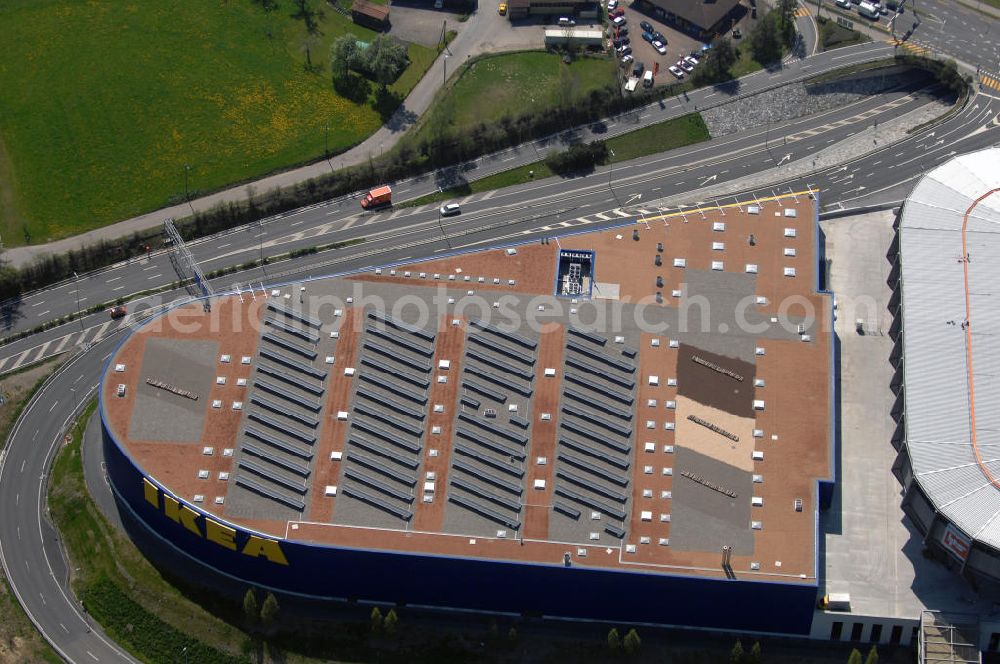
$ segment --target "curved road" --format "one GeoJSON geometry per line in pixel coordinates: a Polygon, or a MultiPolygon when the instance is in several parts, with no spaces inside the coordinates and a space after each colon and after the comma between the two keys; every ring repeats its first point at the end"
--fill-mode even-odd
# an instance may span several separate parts
{"type": "MultiPolygon", "coordinates": [[[[315,206],[295,212],[268,227],[258,224],[199,242],[191,248],[206,270],[245,259],[265,243],[282,251],[315,242],[365,237],[364,242],[347,249],[273,266],[269,275],[252,278],[275,281],[431,256],[454,247],[532,239],[589,223],[593,229],[644,213],[639,205],[622,212],[619,200],[641,195],[643,201],[699,189],[702,185],[755,174],[785,161],[806,158],[829,143],[858,132],[870,112],[887,104],[899,104],[882,112],[893,113],[922,103],[919,90],[887,94],[841,109],[757,131],[727,137],[666,154],[652,156],[614,169],[614,190],[607,170],[582,179],[543,181],[490,193],[463,205],[466,213],[447,222],[447,238],[442,238],[434,209],[411,208],[365,216],[357,213],[353,203],[315,206]],[[781,136],[797,137],[778,151],[770,149],[781,136]]],[[[66,660],[79,663],[134,661],[94,629],[64,587],[66,576],[61,551],[43,513],[44,477],[72,416],[52,417],[57,413],[72,413],[93,389],[117,337],[112,334],[63,366],[25,409],[12,435],[0,472],[0,556],[14,592],[36,626],[66,660]]],[[[945,123],[876,152],[775,187],[823,187],[825,199],[845,202],[881,191],[892,197],[931,166],[954,154],[993,143],[1000,136],[992,122],[996,112],[994,99],[978,96],[945,123]]],[[[165,255],[119,267],[87,278],[96,297],[114,298],[118,280],[141,284],[144,272],[150,285],[172,280],[165,255]]],[[[880,47],[869,44],[867,49],[840,53],[841,61],[826,60],[828,68],[883,55],[880,47]]],[[[76,306],[73,284],[37,296],[51,298],[52,306],[76,306]]],[[[676,101],[678,108],[666,104],[630,115],[631,121],[641,122],[643,113],[685,112],[692,101],[676,101]]],[[[114,332],[104,317],[83,321],[82,329],[104,335],[114,332]]],[[[64,337],[50,337],[48,352],[68,343],[64,337]]]]}

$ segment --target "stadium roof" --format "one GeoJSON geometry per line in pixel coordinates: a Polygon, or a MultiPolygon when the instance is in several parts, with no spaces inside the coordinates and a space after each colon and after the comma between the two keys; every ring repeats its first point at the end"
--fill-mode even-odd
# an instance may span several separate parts
{"type": "Polygon", "coordinates": [[[1000,149],[990,149],[954,158],[923,177],[905,203],[899,227],[901,272],[906,441],[915,479],[936,508],[966,534],[1000,549],[1000,407],[1000,374],[996,373],[1000,357],[1000,307],[996,306],[1000,290],[1000,149]]]}

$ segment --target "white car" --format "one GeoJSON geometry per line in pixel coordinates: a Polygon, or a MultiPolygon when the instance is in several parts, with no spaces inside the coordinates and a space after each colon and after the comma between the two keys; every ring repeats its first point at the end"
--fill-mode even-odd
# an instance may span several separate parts
{"type": "Polygon", "coordinates": [[[628,22],[627,21],[624,16],[620,16],[616,17],[611,21],[613,25],[620,26],[624,25],[628,22]]]}
{"type": "Polygon", "coordinates": [[[607,5],[608,12],[609,11],[615,9],[618,5],[618,1],[616,0],[608,0],[607,5]]]}
{"type": "Polygon", "coordinates": [[[666,46],[662,42],[654,40],[651,44],[656,51],[662,55],[666,55],[667,51],[666,46]]]}
{"type": "Polygon", "coordinates": [[[851,8],[851,0],[836,0],[836,2],[837,6],[842,8],[849,9],[851,8]]]}
{"type": "Polygon", "coordinates": [[[679,68],[675,65],[671,65],[668,69],[676,78],[680,79],[684,79],[684,72],[679,68]]]}
{"type": "Polygon", "coordinates": [[[632,55],[628,54],[621,58],[620,64],[622,68],[626,68],[634,59],[632,55]]]}
{"type": "Polygon", "coordinates": [[[440,208],[440,212],[441,216],[452,216],[457,215],[461,212],[459,204],[455,203],[451,203],[445,205],[440,208]]]}
{"type": "Polygon", "coordinates": [[[688,73],[692,72],[694,68],[691,64],[682,59],[675,64],[684,71],[688,73]]]}
{"type": "Polygon", "coordinates": [[[695,57],[689,56],[687,56],[683,58],[684,61],[689,64],[692,68],[698,64],[699,60],[695,57]]]}

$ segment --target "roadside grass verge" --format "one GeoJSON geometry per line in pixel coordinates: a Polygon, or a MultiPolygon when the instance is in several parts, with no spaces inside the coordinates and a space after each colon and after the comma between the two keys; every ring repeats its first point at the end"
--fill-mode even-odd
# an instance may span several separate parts
{"type": "MultiPolygon", "coordinates": [[[[351,103],[333,91],[328,64],[330,43],[348,31],[367,41],[375,35],[323,3],[311,2],[311,31],[290,2],[280,2],[273,12],[247,1],[187,3],[182,9],[163,3],[138,3],[116,0],[96,4],[80,0],[52,0],[40,3],[16,3],[3,11],[4,39],[0,39],[0,62],[23,64],[0,68],[0,136],[10,167],[0,169],[0,234],[7,246],[44,242],[90,230],[185,198],[185,185],[192,196],[322,157],[328,127],[330,153],[341,153],[373,133],[383,123],[370,102],[351,103]]],[[[411,66],[391,88],[397,94],[406,95],[433,60],[435,50],[410,44],[411,66]]]]}
{"type": "MultiPolygon", "coordinates": [[[[700,114],[695,113],[652,125],[604,141],[614,153],[611,163],[617,163],[705,141],[711,137],[700,114]]],[[[555,174],[543,160],[508,170],[452,188],[430,194],[408,201],[397,207],[410,207],[448,200],[473,194],[512,186],[546,178],[555,174]]]]}
{"type": "Polygon", "coordinates": [[[871,41],[870,37],[859,32],[842,26],[826,17],[818,17],[817,22],[819,29],[819,36],[821,49],[825,51],[865,42],[871,41]]]}

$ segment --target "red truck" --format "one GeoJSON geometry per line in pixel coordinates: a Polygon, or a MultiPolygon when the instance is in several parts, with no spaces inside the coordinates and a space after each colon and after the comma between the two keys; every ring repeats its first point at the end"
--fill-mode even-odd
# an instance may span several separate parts
{"type": "Polygon", "coordinates": [[[383,185],[369,191],[365,197],[361,201],[362,208],[368,210],[376,209],[382,207],[391,206],[391,188],[387,185],[383,185]]]}

